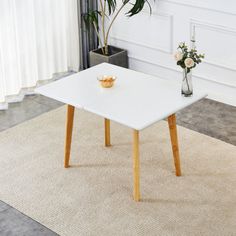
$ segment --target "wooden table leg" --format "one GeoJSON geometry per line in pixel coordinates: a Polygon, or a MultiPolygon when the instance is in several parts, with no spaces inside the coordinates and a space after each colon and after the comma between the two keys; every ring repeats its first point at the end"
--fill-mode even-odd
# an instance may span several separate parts
{"type": "Polygon", "coordinates": [[[105,146],[107,147],[111,146],[110,139],[110,120],[105,118],[104,120],[105,132],[105,146]]]}
{"type": "Polygon", "coordinates": [[[179,153],[178,141],[177,132],[176,122],[176,118],[175,114],[168,116],[168,120],[170,135],[172,146],[172,148],[174,160],[176,172],[176,176],[181,176],[180,158],[179,153]]]}
{"type": "Polygon", "coordinates": [[[67,168],[69,167],[70,153],[71,148],[72,132],[73,128],[74,112],[74,106],[68,105],[67,106],[67,113],[66,126],[66,130],[65,147],[64,163],[64,167],[67,168]]]}
{"type": "Polygon", "coordinates": [[[135,201],[139,201],[140,199],[140,173],[139,156],[139,131],[135,130],[133,130],[133,171],[134,185],[133,196],[135,201]]]}

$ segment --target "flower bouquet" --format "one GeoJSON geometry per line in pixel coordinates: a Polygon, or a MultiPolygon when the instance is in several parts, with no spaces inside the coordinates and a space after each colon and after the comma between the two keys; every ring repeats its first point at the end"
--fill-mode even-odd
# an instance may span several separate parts
{"type": "Polygon", "coordinates": [[[188,96],[192,96],[193,92],[192,81],[192,69],[196,67],[197,64],[201,63],[203,58],[204,58],[204,54],[198,54],[194,46],[192,49],[189,49],[187,45],[183,42],[184,43],[180,43],[177,49],[179,50],[174,55],[176,62],[177,60],[177,65],[181,66],[181,67],[183,70],[183,74],[182,91],[182,95],[188,97],[188,96]]]}

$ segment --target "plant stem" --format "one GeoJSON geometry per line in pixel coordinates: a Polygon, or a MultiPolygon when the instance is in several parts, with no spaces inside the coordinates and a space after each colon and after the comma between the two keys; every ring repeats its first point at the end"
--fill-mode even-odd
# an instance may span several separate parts
{"type": "Polygon", "coordinates": [[[105,44],[105,21],[106,7],[106,3],[104,0],[104,5],[102,4],[102,0],[100,0],[101,9],[102,19],[102,27],[103,41],[105,44]]]}
{"type": "Polygon", "coordinates": [[[108,55],[108,39],[111,28],[115,20],[121,11],[127,3],[123,3],[122,5],[117,12],[113,18],[109,26],[105,37],[104,44],[105,50],[105,54],[108,55]]]}
{"type": "Polygon", "coordinates": [[[103,46],[102,41],[100,36],[95,22],[93,22],[93,25],[98,38],[99,42],[101,46],[102,53],[105,54],[103,46]]]}

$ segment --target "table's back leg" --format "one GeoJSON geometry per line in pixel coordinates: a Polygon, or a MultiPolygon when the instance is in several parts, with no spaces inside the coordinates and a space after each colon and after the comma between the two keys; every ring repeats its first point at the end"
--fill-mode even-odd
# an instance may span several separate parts
{"type": "Polygon", "coordinates": [[[105,146],[107,147],[111,146],[110,137],[110,120],[105,118],[104,120],[105,134],[105,146]]]}
{"type": "Polygon", "coordinates": [[[67,168],[69,167],[70,153],[71,148],[72,132],[73,128],[74,112],[74,106],[68,105],[67,106],[67,113],[66,126],[66,130],[65,147],[64,165],[65,168],[67,168]]]}
{"type": "Polygon", "coordinates": [[[175,166],[176,172],[176,176],[181,176],[180,158],[179,153],[178,141],[177,132],[176,122],[176,118],[175,114],[168,116],[168,121],[170,133],[171,142],[172,144],[172,148],[174,159],[175,166]]]}
{"type": "Polygon", "coordinates": [[[135,130],[133,130],[133,167],[134,189],[133,196],[135,201],[139,201],[140,199],[140,172],[139,155],[139,131],[135,130]]]}

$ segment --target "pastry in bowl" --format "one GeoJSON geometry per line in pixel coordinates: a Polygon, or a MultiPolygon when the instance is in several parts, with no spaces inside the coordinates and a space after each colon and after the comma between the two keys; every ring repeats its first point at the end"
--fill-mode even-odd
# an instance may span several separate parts
{"type": "Polygon", "coordinates": [[[116,79],[116,77],[114,76],[104,75],[99,77],[98,76],[98,81],[99,81],[101,86],[104,88],[111,88],[113,86],[116,79]]]}

